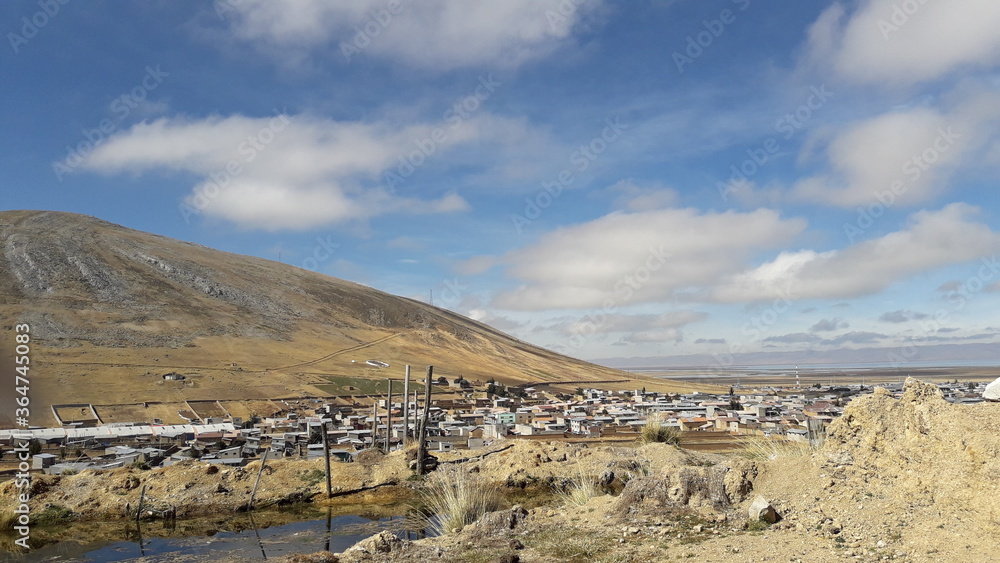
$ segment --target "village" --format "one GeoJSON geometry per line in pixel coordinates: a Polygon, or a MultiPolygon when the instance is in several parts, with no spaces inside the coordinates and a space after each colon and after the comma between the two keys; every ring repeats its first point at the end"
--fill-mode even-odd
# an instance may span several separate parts
{"type": "MultiPolygon", "coordinates": [[[[594,443],[635,441],[651,419],[676,432],[681,448],[721,452],[739,449],[742,437],[761,436],[818,444],[823,438],[826,426],[841,414],[845,405],[855,397],[873,392],[875,387],[855,384],[839,386],[733,387],[727,394],[672,394],[641,389],[614,391],[580,387],[572,394],[553,392],[541,386],[509,388],[491,381],[478,388],[468,380],[439,378],[432,386],[454,391],[433,399],[426,413],[426,448],[429,453],[482,448],[499,440],[516,439],[594,443]]],[[[193,419],[187,424],[163,424],[158,420],[100,424],[99,419],[65,424],[61,427],[0,430],[0,478],[12,478],[16,471],[15,446],[29,441],[32,472],[67,475],[89,470],[108,470],[123,467],[151,468],[196,459],[204,463],[239,467],[263,456],[313,458],[324,456],[323,428],[332,459],[350,463],[365,449],[394,450],[413,440],[425,405],[414,393],[404,401],[401,396],[377,398],[369,405],[342,405],[344,401],[310,398],[282,402],[287,408],[268,416],[193,419]]],[[[981,384],[955,382],[937,384],[949,401],[959,403],[981,402],[981,384]]],[[[894,396],[902,395],[902,383],[878,384],[894,396]]]]}

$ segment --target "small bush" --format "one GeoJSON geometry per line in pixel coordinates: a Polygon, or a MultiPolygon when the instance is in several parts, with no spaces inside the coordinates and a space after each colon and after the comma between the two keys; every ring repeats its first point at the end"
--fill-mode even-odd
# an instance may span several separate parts
{"type": "Polygon", "coordinates": [[[664,443],[672,445],[677,445],[680,441],[680,431],[676,427],[666,426],[660,418],[649,417],[646,423],[641,430],[641,440],[643,444],[654,443],[664,443]]]}
{"type": "Polygon", "coordinates": [[[32,523],[40,525],[46,525],[73,518],[74,514],[72,510],[62,506],[53,504],[48,506],[38,514],[32,514],[32,523]]]}
{"type": "Polygon", "coordinates": [[[752,519],[747,521],[746,526],[746,530],[750,532],[756,532],[765,531],[770,528],[770,524],[765,521],[757,519],[752,519]]]}
{"type": "Polygon", "coordinates": [[[311,469],[302,474],[300,477],[307,485],[311,487],[325,481],[326,474],[324,469],[311,469]]]}

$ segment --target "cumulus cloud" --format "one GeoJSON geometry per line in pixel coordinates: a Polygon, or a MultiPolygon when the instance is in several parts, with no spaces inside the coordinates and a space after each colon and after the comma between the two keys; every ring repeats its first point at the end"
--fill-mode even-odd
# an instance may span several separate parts
{"type": "Polygon", "coordinates": [[[506,266],[506,275],[524,281],[519,287],[499,294],[493,299],[493,306],[515,310],[581,309],[670,301],[688,289],[714,283],[721,277],[738,273],[760,251],[784,246],[805,229],[807,223],[801,219],[783,219],[776,211],[763,209],[750,212],[701,213],[692,209],[663,209],[636,213],[616,212],[587,223],[563,228],[543,235],[537,243],[508,253],[497,260],[506,266]]]}
{"type": "Polygon", "coordinates": [[[1000,63],[1000,34],[995,33],[1000,26],[1000,4],[992,0],[950,0],[946,2],[914,0],[861,0],[850,14],[840,2],[824,11],[809,31],[809,62],[824,70],[832,69],[844,78],[860,83],[905,86],[945,78],[963,70],[990,69],[1000,63]]]}
{"type": "Polygon", "coordinates": [[[886,114],[850,126],[835,136],[826,149],[830,172],[800,180],[793,188],[793,194],[800,199],[839,206],[863,205],[878,202],[875,195],[887,191],[887,203],[894,204],[898,201],[911,204],[929,200],[941,186],[941,180],[960,158],[964,144],[962,133],[956,130],[948,118],[934,110],[920,109],[886,114]]]}
{"type": "Polygon", "coordinates": [[[1000,251],[1000,235],[983,224],[974,222],[971,218],[978,210],[966,204],[954,203],[938,211],[921,211],[912,216],[906,228],[873,240],[865,241],[843,249],[820,252],[809,250],[783,252],[773,260],[754,269],[734,276],[711,291],[713,299],[722,302],[736,302],[774,299],[780,290],[793,299],[824,298],[849,298],[873,294],[906,277],[948,265],[972,261],[1000,251]]]}
{"type": "Polygon", "coordinates": [[[818,145],[825,160],[823,172],[799,180],[792,188],[792,195],[801,200],[843,207],[878,205],[888,206],[913,205],[928,201],[945,192],[952,177],[961,170],[995,166],[988,155],[997,143],[997,124],[1000,119],[1000,97],[993,88],[971,81],[958,86],[934,102],[940,107],[920,106],[894,110],[849,124],[826,138],[815,134],[807,143],[809,150],[805,157],[818,145]]]}
{"type": "Polygon", "coordinates": [[[200,178],[181,208],[186,218],[199,213],[228,220],[247,227],[265,229],[301,229],[364,219],[391,213],[445,213],[467,210],[469,204],[454,192],[428,200],[397,195],[386,185],[385,178],[399,169],[403,160],[418,164],[433,158],[447,164],[447,157],[440,156],[453,148],[472,144],[500,147],[519,142],[525,129],[521,122],[504,125],[506,119],[481,113],[454,129],[428,124],[402,125],[384,122],[346,122],[308,116],[275,115],[270,117],[216,116],[201,119],[167,118],[141,123],[115,135],[97,148],[81,166],[101,172],[142,172],[156,169],[191,173],[200,178]],[[433,131],[443,131],[430,157],[419,149],[415,140],[429,140],[433,131]]]}
{"type": "Polygon", "coordinates": [[[228,9],[223,14],[234,37],[279,55],[291,54],[301,57],[303,52],[319,51],[349,62],[360,56],[372,56],[423,69],[438,71],[486,65],[514,67],[533,59],[544,57],[559,47],[570,43],[574,31],[588,26],[602,4],[602,0],[506,0],[502,2],[456,2],[441,0],[386,2],[382,0],[361,0],[350,2],[329,2],[325,0],[244,0],[238,3],[225,3],[228,9]]]}

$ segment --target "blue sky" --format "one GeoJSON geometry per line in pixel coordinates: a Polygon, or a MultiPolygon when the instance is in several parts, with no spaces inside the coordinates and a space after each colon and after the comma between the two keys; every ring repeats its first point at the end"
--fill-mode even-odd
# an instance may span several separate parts
{"type": "Polygon", "coordinates": [[[0,6],[6,43],[0,53],[6,84],[0,132],[0,194],[4,209],[53,209],[89,214],[123,225],[230,251],[273,259],[426,301],[478,319],[528,341],[584,358],[879,347],[895,353],[931,344],[997,343],[1000,327],[991,314],[1000,303],[1000,219],[994,179],[1000,162],[1000,6],[988,0],[830,2],[526,0],[491,2],[365,0],[351,3],[308,1],[127,2],[9,1],[0,6]]]}

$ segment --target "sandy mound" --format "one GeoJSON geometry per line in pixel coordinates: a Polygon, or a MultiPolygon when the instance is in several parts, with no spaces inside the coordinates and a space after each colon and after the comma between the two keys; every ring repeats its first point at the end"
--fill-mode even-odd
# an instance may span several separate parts
{"type": "Polygon", "coordinates": [[[830,428],[825,449],[836,474],[867,482],[870,488],[890,487],[893,494],[923,504],[933,504],[943,511],[955,509],[966,511],[981,523],[995,525],[1000,523],[1000,499],[993,493],[1000,482],[1000,405],[991,404],[957,405],[946,402],[935,385],[908,379],[902,398],[896,399],[880,388],[872,395],[853,402],[830,428]]]}

